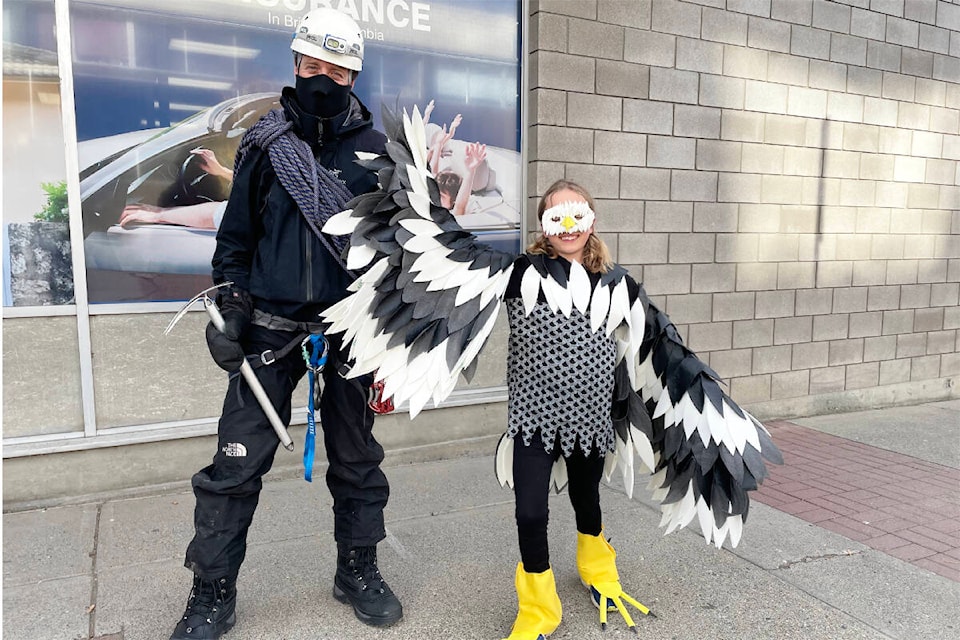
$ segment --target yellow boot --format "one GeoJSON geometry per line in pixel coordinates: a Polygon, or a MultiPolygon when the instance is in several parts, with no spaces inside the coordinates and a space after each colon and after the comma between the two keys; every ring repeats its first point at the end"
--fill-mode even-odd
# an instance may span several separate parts
{"type": "Polygon", "coordinates": [[[635,624],[624,605],[624,601],[635,607],[644,615],[650,614],[649,609],[624,592],[621,587],[615,561],[616,552],[603,535],[592,536],[577,532],[577,566],[583,584],[590,590],[592,600],[599,610],[601,626],[605,630],[608,610],[619,610],[628,626],[635,631],[635,624]]]}
{"type": "Polygon", "coordinates": [[[504,640],[542,640],[553,632],[560,624],[562,613],[561,603],[557,594],[554,575],[552,568],[542,573],[528,573],[523,570],[522,563],[518,563],[516,571],[515,582],[519,605],[519,610],[510,635],[504,640]]]}

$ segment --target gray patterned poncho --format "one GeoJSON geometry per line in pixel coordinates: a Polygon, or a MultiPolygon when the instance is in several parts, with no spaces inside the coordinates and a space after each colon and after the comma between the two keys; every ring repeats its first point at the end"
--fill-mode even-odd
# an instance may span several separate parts
{"type": "Polygon", "coordinates": [[[507,436],[515,438],[519,433],[527,446],[538,430],[546,450],[551,452],[558,435],[563,456],[570,457],[579,442],[580,449],[588,456],[595,448],[603,453],[613,450],[615,444],[611,412],[616,361],[616,347],[614,339],[602,331],[592,332],[588,316],[573,308],[569,317],[553,311],[546,302],[538,302],[529,315],[525,315],[522,299],[509,297],[506,301],[510,332],[507,366],[509,396],[507,436]]]}

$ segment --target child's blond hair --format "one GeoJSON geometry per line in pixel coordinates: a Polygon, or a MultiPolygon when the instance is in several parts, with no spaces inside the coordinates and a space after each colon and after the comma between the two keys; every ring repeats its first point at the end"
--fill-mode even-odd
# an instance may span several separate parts
{"type": "MultiPolygon", "coordinates": [[[[588,271],[596,273],[604,273],[610,270],[614,264],[608,247],[593,230],[584,249],[583,258],[583,265],[588,271]]],[[[573,191],[584,198],[592,210],[596,213],[596,208],[593,198],[581,185],[568,180],[562,179],[556,181],[545,191],[538,205],[537,220],[540,221],[547,207],[546,203],[553,194],[565,190],[573,191]]],[[[558,256],[541,231],[533,243],[527,247],[527,253],[546,255],[552,259],[558,256]]]]}

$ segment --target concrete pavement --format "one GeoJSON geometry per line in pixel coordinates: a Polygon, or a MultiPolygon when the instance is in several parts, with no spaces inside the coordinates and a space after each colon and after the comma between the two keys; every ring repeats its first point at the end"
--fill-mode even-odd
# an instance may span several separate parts
{"type": "MultiPolygon", "coordinates": [[[[960,399],[938,403],[770,423],[786,459],[754,501],[740,547],[717,551],[692,530],[663,537],[657,509],[645,499],[629,501],[618,485],[601,490],[606,527],[616,549],[623,587],[658,615],[637,621],[641,638],[811,639],[960,639],[960,399]]],[[[386,513],[389,536],[380,547],[380,568],[405,605],[405,620],[383,631],[365,626],[331,596],[335,549],[328,493],[318,470],[311,485],[298,478],[267,479],[251,534],[248,556],[239,580],[238,625],[225,637],[231,640],[371,639],[496,639],[506,635],[517,609],[512,579],[518,557],[511,491],[501,489],[494,479],[492,455],[387,467],[393,493],[386,513]]],[[[3,514],[3,638],[10,640],[166,640],[183,609],[191,576],[182,566],[183,551],[192,534],[192,495],[185,484],[143,497],[104,499],[91,503],[3,514]]],[[[633,638],[615,613],[605,634],[575,572],[575,522],[565,493],[551,498],[551,554],[565,615],[553,639],[633,638]]],[[[636,494],[644,495],[640,477],[636,494]]]]}

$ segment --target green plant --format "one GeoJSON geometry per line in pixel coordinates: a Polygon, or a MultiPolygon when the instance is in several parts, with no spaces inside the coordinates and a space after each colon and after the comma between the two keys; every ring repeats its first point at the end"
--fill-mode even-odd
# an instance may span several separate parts
{"type": "Polygon", "coordinates": [[[46,194],[47,198],[47,203],[41,211],[33,215],[35,220],[51,222],[67,222],[69,216],[68,205],[67,186],[65,181],[58,182],[45,182],[41,183],[41,187],[46,194]]]}

